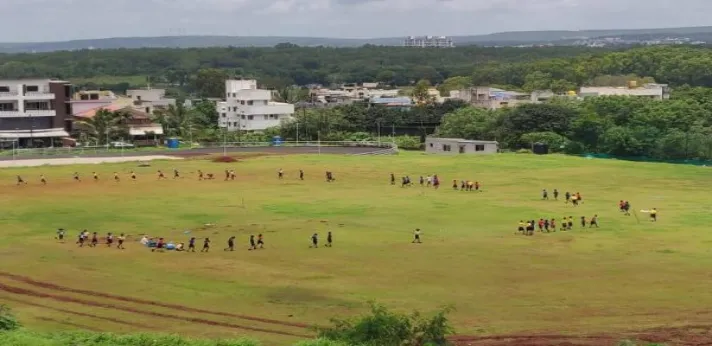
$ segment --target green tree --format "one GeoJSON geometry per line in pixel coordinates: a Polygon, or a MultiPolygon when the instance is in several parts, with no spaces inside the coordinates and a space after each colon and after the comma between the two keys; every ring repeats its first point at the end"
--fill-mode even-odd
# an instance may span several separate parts
{"type": "Polygon", "coordinates": [[[224,70],[212,68],[208,68],[204,69],[198,70],[193,82],[193,88],[200,97],[210,98],[208,97],[220,98],[225,97],[225,80],[227,80],[229,76],[224,70]]]}
{"type": "Polygon", "coordinates": [[[429,93],[429,90],[431,86],[430,81],[423,79],[417,82],[412,91],[412,96],[416,103],[421,105],[428,104],[433,102],[433,100],[429,93]]]}
{"type": "Polygon", "coordinates": [[[441,137],[456,138],[461,138],[473,140],[484,140],[493,139],[492,135],[496,117],[494,112],[479,108],[469,107],[458,109],[451,113],[447,114],[443,117],[442,122],[436,131],[436,135],[441,137]]]}
{"type": "Polygon", "coordinates": [[[113,139],[127,132],[127,127],[124,121],[130,116],[122,111],[115,112],[104,109],[102,109],[97,111],[93,117],[80,120],[75,120],[74,125],[82,135],[93,140],[99,145],[106,145],[113,139]]]}

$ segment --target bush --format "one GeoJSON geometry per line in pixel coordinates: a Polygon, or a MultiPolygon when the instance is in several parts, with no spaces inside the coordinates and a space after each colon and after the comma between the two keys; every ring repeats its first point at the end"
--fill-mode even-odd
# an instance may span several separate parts
{"type": "Polygon", "coordinates": [[[410,150],[420,150],[423,148],[419,137],[411,136],[399,136],[394,138],[395,143],[399,149],[410,150]]]}
{"type": "Polygon", "coordinates": [[[9,331],[18,329],[21,325],[17,320],[9,307],[5,305],[0,305],[0,331],[9,331]]]}
{"type": "Polygon", "coordinates": [[[319,337],[331,340],[344,342],[350,345],[373,346],[393,346],[410,345],[414,346],[433,345],[448,345],[447,336],[453,332],[446,315],[452,310],[448,308],[442,310],[430,318],[424,317],[418,312],[408,315],[391,312],[381,305],[371,303],[371,314],[352,320],[332,319],[333,327],[318,330],[319,337]]]}

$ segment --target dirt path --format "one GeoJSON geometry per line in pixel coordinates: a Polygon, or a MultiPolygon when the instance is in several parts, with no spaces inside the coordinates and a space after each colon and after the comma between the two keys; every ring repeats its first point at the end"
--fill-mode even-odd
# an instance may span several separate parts
{"type": "Polygon", "coordinates": [[[34,286],[50,290],[57,291],[80,294],[110,299],[142,305],[146,305],[183,311],[224,317],[228,317],[257,322],[276,325],[306,329],[310,328],[310,324],[282,321],[230,313],[193,308],[176,304],[165,303],[104,293],[81,289],[78,289],[62,286],[47,282],[38,281],[31,278],[4,272],[0,272],[0,276],[34,286]]]}
{"type": "Polygon", "coordinates": [[[194,323],[228,328],[288,336],[305,338],[309,338],[309,335],[288,332],[277,330],[260,328],[214,321],[193,317],[187,317],[150,311],[146,311],[124,306],[117,305],[109,303],[103,303],[82,299],[52,294],[44,293],[27,289],[8,285],[0,282],[0,290],[14,294],[31,297],[48,299],[64,303],[73,303],[91,307],[96,307],[156,317],[194,323]]]}

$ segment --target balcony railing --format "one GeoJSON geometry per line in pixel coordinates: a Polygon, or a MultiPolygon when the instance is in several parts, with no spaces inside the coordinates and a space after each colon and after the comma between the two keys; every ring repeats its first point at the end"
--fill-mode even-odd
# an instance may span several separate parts
{"type": "Polygon", "coordinates": [[[45,91],[41,91],[39,92],[26,92],[25,94],[25,98],[48,99],[54,99],[55,95],[52,93],[45,91]]]}
{"type": "Polygon", "coordinates": [[[0,98],[18,98],[16,97],[20,94],[17,92],[0,92],[0,98]]]}
{"type": "Polygon", "coordinates": [[[15,111],[4,111],[0,110],[0,118],[6,118],[29,117],[51,117],[56,116],[56,110],[27,110],[23,112],[15,111]]]}

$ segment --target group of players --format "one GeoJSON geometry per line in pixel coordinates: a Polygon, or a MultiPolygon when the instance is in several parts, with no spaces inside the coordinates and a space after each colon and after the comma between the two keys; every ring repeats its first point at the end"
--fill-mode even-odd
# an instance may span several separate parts
{"type": "MultiPolygon", "coordinates": [[[[84,245],[91,247],[97,247],[99,244],[99,239],[98,232],[94,232],[90,234],[90,232],[86,230],[82,230],[78,235],[76,243],[79,247],[84,247],[84,245]]],[[[115,239],[117,244],[116,247],[118,249],[125,249],[123,245],[126,239],[125,233],[121,233],[117,238],[112,234],[114,233],[108,232],[105,238],[105,244],[108,247],[112,247],[115,239]]],[[[66,234],[66,231],[62,228],[57,230],[55,239],[60,240],[58,241],[63,242],[66,234]]]]}
{"type": "MultiPolygon", "coordinates": [[[[555,218],[547,219],[541,218],[537,221],[533,220],[526,221],[520,220],[518,226],[518,233],[529,236],[533,235],[538,226],[538,232],[544,232],[548,233],[557,231],[557,223],[559,226],[559,231],[572,231],[574,224],[574,218],[570,216],[568,217],[563,217],[559,224],[555,218]]],[[[581,228],[591,228],[593,227],[598,228],[598,216],[596,215],[587,220],[585,216],[581,216],[580,221],[581,228]]]]}
{"type": "MultiPolygon", "coordinates": [[[[197,170],[198,180],[214,180],[216,176],[212,173],[206,173],[201,170],[197,170]]],[[[227,181],[236,179],[236,175],[235,171],[226,169],[224,172],[225,176],[224,180],[227,181]]],[[[336,181],[333,172],[329,171],[325,171],[326,182],[332,182],[336,181]]],[[[17,174],[16,179],[16,185],[27,185],[27,181],[21,176],[17,174]]],[[[157,170],[157,180],[163,180],[167,179],[166,174],[161,170],[157,170]]],[[[79,172],[74,172],[71,179],[76,182],[82,182],[79,172]]],[[[181,177],[180,173],[177,169],[173,169],[173,179],[180,179],[181,177]]],[[[130,178],[133,182],[137,180],[137,174],[133,171],[129,171],[130,178]]],[[[97,172],[92,172],[93,181],[97,182],[101,179],[97,172]]],[[[39,178],[41,184],[46,185],[48,182],[45,176],[42,174],[39,178]]],[[[119,173],[114,172],[113,176],[115,182],[120,182],[121,180],[119,173]]],[[[284,178],[284,172],[281,168],[278,172],[278,177],[280,180],[284,178]]],[[[304,181],[304,171],[300,169],[299,172],[299,179],[304,181]]],[[[421,176],[421,186],[423,183],[423,179],[421,176]]]]}
{"type": "MultiPolygon", "coordinates": [[[[182,243],[175,244],[167,242],[162,237],[157,239],[144,235],[140,242],[142,245],[150,247],[152,252],[158,251],[162,253],[165,249],[178,251],[195,252],[196,246],[196,237],[191,237],[188,241],[187,247],[182,243]]],[[[93,248],[98,246],[100,241],[98,232],[89,233],[86,229],[79,233],[76,243],[80,248],[86,245],[93,248]]],[[[104,244],[109,248],[113,247],[115,239],[117,243],[116,249],[125,249],[124,244],[126,237],[124,233],[115,238],[113,233],[109,232],[104,238],[104,244]]],[[[264,249],[264,238],[262,234],[258,234],[256,239],[254,235],[250,235],[249,240],[250,245],[248,250],[264,249]]],[[[319,237],[318,233],[314,233],[310,238],[311,243],[310,248],[319,248],[319,237]]],[[[231,236],[227,241],[227,246],[224,251],[235,251],[235,236],[231,236]]],[[[211,241],[209,237],[203,238],[203,245],[200,252],[209,252],[211,241]]],[[[64,242],[66,231],[62,228],[57,230],[55,239],[64,242]]],[[[333,243],[332,231],[328,231],[325,247],[332,247],[333,243]]],[[[419,231],[415,238],[420,242],[419,231]]]]}

